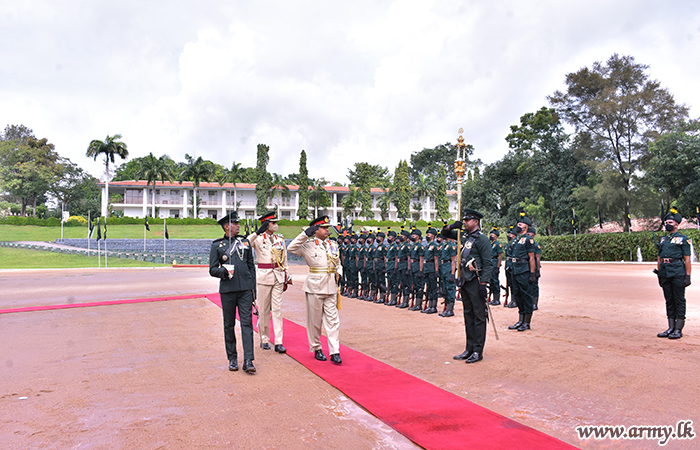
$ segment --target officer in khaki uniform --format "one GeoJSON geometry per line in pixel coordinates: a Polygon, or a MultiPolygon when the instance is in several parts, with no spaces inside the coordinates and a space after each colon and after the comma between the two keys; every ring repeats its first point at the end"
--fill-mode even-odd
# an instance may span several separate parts
{"type": "Polygon", "coordinates": [[[337,364],[342,363],[339,353],[339,316],[337,306],[339,298],[337,282],[337,271],[342,270],[339,260],[337,244],[329,239],[330,229],[329,216],[321,216],[310,222],[310,226],[300,233],[288,246],[289,252],[303,257],[309,268],[309,272],[303,286],[303,290],[306,294],[306,310],[307,334],[310,350],[315,353],[315,359],[322,361],[326,360],[320,341],[322,324],[326,331],[331,361],[337,364]]]}
{"type": "Polygon", "coordinates": [[[278,229],[278,219],[274,210],[265,214],[259,218],[261,225],[248,239],[256,253],[257,265],[257,302],[259,307],[258,328],[261,340],[261,349],[270,350],[270,316],[272,315],[273,328],[275,337],[275,351],[279,353],[286,353],[283,343],[282,295],[288,281],[286,246],[283,236],[275,233],[278,229]]]}

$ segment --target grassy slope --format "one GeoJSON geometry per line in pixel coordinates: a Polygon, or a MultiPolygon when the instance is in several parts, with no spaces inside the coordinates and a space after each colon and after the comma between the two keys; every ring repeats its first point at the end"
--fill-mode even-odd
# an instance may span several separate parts
{"type": "MultiPolygon", "coordinates": [[[[0,247],[0,269],[54,268],[90,268],[98,266],[97,256],[87,257],[88,256],[59,254],[45,251],[19,249],[0,247]]],[[[126,259],[108,258],[108,267],[165,267],[164,265],[126,259]]],[[[104,268],[104,258],[101,263],[104,268]]]]}

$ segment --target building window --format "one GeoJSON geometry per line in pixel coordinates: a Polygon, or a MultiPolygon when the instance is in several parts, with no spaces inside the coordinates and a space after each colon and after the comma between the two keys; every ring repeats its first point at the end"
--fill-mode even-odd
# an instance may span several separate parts
{"type": "Polygon", "coordinates": [[[179,218],[179,210],[175,209],[171,209],[169,215],[169,217],[174,218],[179,218]]]}
{"type": "Polygon", "coordinates": [[[143,201],[143,191],[134,189],[126,189],[125,196],[125,204],[141,204],[143,201]]]}
{"type": "Polygon", "coordinates": [[[178,196],[180,195],[180,191],[178,190],[170,190],[170,195],[174,195],[178,196]]]}
{"type": "Polygon", "coordinates": [[[291,219],[291,211],[281,211],[281,218],[287,219],[291,219]]]}

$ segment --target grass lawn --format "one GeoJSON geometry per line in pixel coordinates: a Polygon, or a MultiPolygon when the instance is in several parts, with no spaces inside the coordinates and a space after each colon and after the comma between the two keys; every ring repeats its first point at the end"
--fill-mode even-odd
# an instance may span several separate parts
{"type": "MultiPolygon", "coordinates": [[[[37,250],[31,250],[0,247],[0,269],[61,268],[87,268],[98,267],[97,255],[90,257],[86,256],[61,254],[37,250]]],[[[164,267],[168,265],[150,263],[146,262],[127,259],[108,258],[108,267],[164,267]]],[[[101,262],[103,268],[104,266],[104,257],[101,262]]]]}
{"type": "MultiPolygon", "coordinates": [[[[51,227],[4,225],[0,226],[0,241],[54,241],[61,238],[61,227],[51,227]]],[[[169,238],[176,239],[217,239],[224,235],[220,225],[168,225],[169,238]]],[[[144,239],[144,225],[109,225],[108,230],[108,238],[117,239],[117,238],[144,239]]],[[[64,227],[63,238],[85,238],[88,232],[87,227],[64,227]]],[[[289,239],[296,237],[301,231],[301,226],[282,226],[278,232],[282,234],[289,239]]],[[[150,225],[151,231],[146,232],[146,239],[163,239],[164,231],[162,227],[157,225],[150,225]]],[[[241,227],[241,234],[244,234],[244,227],[241,227]]]]}

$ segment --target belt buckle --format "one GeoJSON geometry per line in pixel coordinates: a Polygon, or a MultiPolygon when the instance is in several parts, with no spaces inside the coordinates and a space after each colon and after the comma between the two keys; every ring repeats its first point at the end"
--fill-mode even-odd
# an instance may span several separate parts
{"type": "Polygon", "coordinates": [[[671,262],[670,258],[664,258],[663,257],[662,262],[667,263],[671,263],[671,262]]]}
{"type": "Polygon", "coordinates": [[[514,258],[514,256],[511,260],[511,262],[517,262],[517,258],[514,258]]]}

